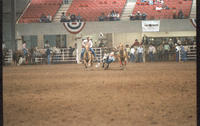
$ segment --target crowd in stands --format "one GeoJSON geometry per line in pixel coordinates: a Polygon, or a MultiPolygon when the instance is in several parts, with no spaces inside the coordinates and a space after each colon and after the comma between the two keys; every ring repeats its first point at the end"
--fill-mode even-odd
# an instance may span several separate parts
{"type": "Polygon", "coordinates": [[[52,21],[52,17],[49,13],[47,16],[45,14],[41,14],[40,21],[40,23],[51,23],[52,21]]]}
{"type": "Polygon", "coordinates": [[[142,13],[139,11],[137,11],[137,13],[135,15],[133,14],[130,15],[130,20],[146,20],[147,14],[146,13],[142,13]]]}
{"type": "Polygon", "coordinates": [[[119,12],[118,12],[114,10],[112,10],[106,17],[105,13],[102,13],[100,17],[99,15],[99,21],[119,21],[120,20],[120,16],[119,12]]]}
{"type": "Polygon", "coordinates": [[[79,13],[77,16],[74,14],[72,14],[68,13],[67,17],[64,12],[63,12],[61,16],[61,18],[60,22],[68,22],[72,21],[73,22],[78,21],[79,22],[83,21],[83,19],[80,15],[79,13]]]}

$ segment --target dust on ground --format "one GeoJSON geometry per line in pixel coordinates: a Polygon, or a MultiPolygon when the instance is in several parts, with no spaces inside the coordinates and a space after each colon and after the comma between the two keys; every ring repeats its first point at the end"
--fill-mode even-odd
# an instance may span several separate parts
{"type": "Polygon", "coordinates": [[[3,105],[4,125],[7,126],[196,126],[196,63],[194,62],[179,63],[173,62],[162,62],[158,63],[140,63],[128,64],[125,70],[120,70],[118,63],[111,64],[110,68],[107,71],[100,68],[94,68],[87,70],[84,69],[83,65],[73,64],[43,65],[11,66],[3,67],[3,105]]]}

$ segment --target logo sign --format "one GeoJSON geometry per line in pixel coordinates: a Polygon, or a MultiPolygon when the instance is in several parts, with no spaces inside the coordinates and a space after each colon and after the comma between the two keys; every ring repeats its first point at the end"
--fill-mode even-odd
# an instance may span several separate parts
{"type": "Polygon", "coordinates": [[[77,34],[78,33],[84,28],[85,24],[85,22],[66,22],[62,24],[64,25],[64,26],[67,30],[69,32],[73,34],[77,34]]]}
{"type": "Polygon", "coordinates": [[[191,22],[194,27],[196,28],[196,19],[190,19],[191,22]]]}
{"type": "Polygon", "coordinates": [[[160,25],[160,21],[142,21],[142,28],[143,32],[159,32],[160,25]]]}

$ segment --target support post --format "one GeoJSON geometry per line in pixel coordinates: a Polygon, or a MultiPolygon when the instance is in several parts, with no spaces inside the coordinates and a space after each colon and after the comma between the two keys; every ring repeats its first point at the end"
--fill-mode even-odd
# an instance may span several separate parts
{"type": "Polygon", "coordinates": [[[13,51],[17,50],[16,36],[15,32],[16,34],[16,0],[11,0],[11,46],[12,50],[15,50],[13,51]]]}

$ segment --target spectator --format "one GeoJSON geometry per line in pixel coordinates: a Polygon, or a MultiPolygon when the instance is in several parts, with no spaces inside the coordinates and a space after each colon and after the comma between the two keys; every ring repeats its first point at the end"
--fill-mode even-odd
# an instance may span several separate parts
{"type": "Polygon", "coordinates": [[[134,43],[134,46],[139,46],[139,43],[137,39],[136,39],[134,43]]]}
{"type": "Polygon", "coordinates": [[[162,61],[163,59],[163,45],[161,43],[157,48],[158,60],[158,61],[162,61]]]}
{"type": "Polygon", "coordinates": [[[47,59],[49,65],[50,63],[50,48],[48,47],[46,51],[47,59]]]}
{"type": "Polygon", "coordinates": [[[47,22],[47,17],[43,14],[41,14],[40,21],[42,23],[47,22]]]}
{"type": "Polygon", "coordinates": [[[50,47],[48,40],[47,40],[44,45],[45,50],[46,49],[50,47]]]}
{"type": "Polygon", "coordinates": [[[148,49],[149,60],[152,62],[154,60],[153,57],[153,51],[154,49],[152,44],[151,43],[148,49]]]}
{"type": "Polygon", "coordinates": [[[138,58],[138,62],[143,62],[143,52],[144,50],[141,44],[140,44],[138,48],[137,47],[138,58]]]}
{"type": "Polygon", "coordinates": [[[182,43],[180,39],[178,39],[177,42],[178,45],[181,45],[182,43]]]}
{"type": "Polygon", "coordinates": [[[76,18],[78,22],[81,22],[82,21],[82,17],[80,16],[80,12],[76,18]]]}
{"type": "Polygon", "coordinates": [[[66,18],[65,13],[63,11],[62,13],[60,22],[66,22],[67,21],[66,18]]]}
{"type": "Polygon", "coordinates": [[[179,10],[178,14],[178,18],[181,19],[185,18],[184,17],[182,10],[179,10]]]}
{"type": "Polygon", "coordinates": [[[163,4],[162,7],[164,9],[169,10],[169,7],[167,5],[163,4]]]}
{"type": "Polygon", "coordinates": [[[110,13],[110,21],[114,21],[115,13],[115,11],[113,9],[110,13]]]}
{"type": "Polygon", "coordinates": [[[139,12],[141,11],[137,11],[136,15],[135,16],[136,21],[137,20],[141,19],[141,15],[143,15],[139,12]]]}
{"type": "Polygon", "coordinates": [[[147,17],[146,13],[143,13],[142,16],[142,20],[146,20],[146,15],[147,17]]]}
{"type": "Polygon", "coordinates": [[[116,12],[116,21],[119,21],[120,20],[120,16],[119,12],[116,12]]]}
{"type": "Polygon", "coordinates": [[[76,21],[76,17],[75,14],[71,14],[70,18],[72,22],[75,22],[76,21]]]}
{"type": "Polygon", "coordinates": [[[109,14],[108,12],[107,19],[108,20],[110,20],[111,16],[110,12],[109,14]]]}
{"type": "Polygon", "coordinates": [[[130,55],[130,62],[132,62],[133,64],[135,57],[135,51],[134,46],[131,46],[130,55]]]}
{"type": "Polygon", "coordinates": [[[70,16],[72,15],[69,13],[68,14],[66,18],[66,22],[70,22],[71,20],[70,16]]]}
{"type": "Polygon", "coordinates": [[[47,17],[47,22],[50,23],[52,21],[52,17],[49,13],[47,17]]]}
{"type": "Polygon", "coordinates": [[[105,19],[105,14],[103,12],[100,17],[99,15],[99,21],[104,21],[105,19]]]}
{"type": "Polygon", "coordinates": [[[153,0],[147,0],[149,1],[149,5],[153,5],[153,0]]]}
{"type": "Polygon", "coordinates": [[[169,60],[169,55],[170,47],[168,43],[165,43],[164,46],[164,60],[167,61],[169,60]]]}
{"type": "Polygon", "coordinates": [[[134,15],[132,14],[128,17],[130,17],[130,20],[134,20],[134,15]]]}
{"type": "Polygon", "coordinates": [[[75,49],[76,48],[72,48],[70,45],[69,50],[69,56],[71,57],[72,56],[75,49]]]}
{"type": "Polygon", "coordinates": [[[160,10],[164,9],[162,7],[158,6],[156,6],[156,10],[160,11],[160,10]]]}
{"type": "Polygon", "coordinates": [[[185,62],[187,59],[187,53],[183,45],[181,45],[180,48],[181,57],[181,61],[185,62]]]}
{"type": "Polygon", "coordinates": [[[181,51],[179,44],[175,44],[176,54],[176,61],[179,62],[179,61],[180,49],[181,51]]]}
{"type": "Polygon", "coordinates": [[[178,17],[176,15],[176,11],[173,11],[173,19],[176,19],[178,17]]]}

